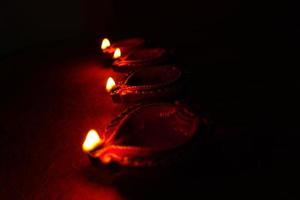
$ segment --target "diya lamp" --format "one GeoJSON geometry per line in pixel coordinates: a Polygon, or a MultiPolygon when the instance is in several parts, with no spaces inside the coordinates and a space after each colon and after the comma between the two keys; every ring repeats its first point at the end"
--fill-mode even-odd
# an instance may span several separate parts
{"type": "Polygon", "coordinates": [[[178,103],[153,103],[130,107],[115,118],[100,135],[94,130],[89,131],[82,146],[83,151],[87,153],[92,163],[97,166],[105,166],[111,164],[116,164],[123,167],[142,167],[157,166],[171,163],[179,158],[178,155],[186,151],[192,142],[198,140],[198,136],[202,137],[203,131],[200,127],[206,127],[207,123],[205,119],[196,114],[188,106],[178,103]]]}
{"type": "Polygon", "coordinates": [[[168,56],[168,53],[166,49],[162,48],[138,48],[140,49],[136,49],[114,61],[112,65],[113,65],[113,70],[114,70],[118,72],[131,72],[139,69],[143,67],[151,66],[155,65],[160,64],[167,60],[168,56]]]}
{"type": "Polygon", "coordinates": [[[108,78],[106,86],[106,90],[110,95],[115,103],[131,103],[145,101],[167,99],[178,96],[182,92],[183,86],[183,76],[181,70],[177,67],[173,65],[165,65],[161,66],[155,66],[142,69],[136,71],[131,73],[127,77],[122,83],[116,84],[112,78],[108,78]]]}
{"type": "Polygon", "coordinates": [[[145,41],[144,39],[140,38],[132,38],[126,39],[112,43],[110,41],[108,38],[104,38],[101,43],[101,50],[104,56],[109,59],[116,59],[120,57],[122,52],[123,55],[125,55],[129,53],[131,51],[144,45],[145,41]]]}

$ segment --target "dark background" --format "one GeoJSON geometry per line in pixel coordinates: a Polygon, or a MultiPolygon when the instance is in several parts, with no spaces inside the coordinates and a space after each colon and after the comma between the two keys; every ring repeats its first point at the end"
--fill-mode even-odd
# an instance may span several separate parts
{"type": "Polygon", "coordinates": [[[299,156],[298,152],[299,130],[298,103],[299,79],[297,71],[299,47],[299,4],[288,2],[248,2],[215,0],[211,1],[195,1],[191,0],[177,1],[159,1],[83,0],[61,1],[13,0],[2,3],[0,10],[0,67],[1,71],[0,80],[1,99],[0,112],[0,199],[165,199],[235,198],[244,199],[280,197],[284,199],[295,199],[297,194],[298,182],[299,156]],[[87,131],[92,128],[103,130],[106,124],[124,108],[121,106],[112,104],[104,89],[105,82],[108,76],[114,75],[110,68],[103,66],[99,60],[96,47],[98,39],[103,36],[122,38],[128,36],[143,36],[157,45],[175,49],[175,60],[185,71],[189,78],[188,101],[195,109],[208,114],[213,124],[212,132],[203,139],[204,143],[194,155],[195,161],[169,169],[167,173],[156,172],[151,179],[141,176],[136,179],[120,178],[114,173],[93,169],[85,155],[81,151],[81,144],[87,131]]]}

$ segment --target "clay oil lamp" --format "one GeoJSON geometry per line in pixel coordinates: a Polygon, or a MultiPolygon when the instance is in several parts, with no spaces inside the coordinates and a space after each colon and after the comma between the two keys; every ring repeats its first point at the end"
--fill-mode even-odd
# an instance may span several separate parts
{"type": "Polygon", "coordinates": [[[162,48],[140,48],[133,51],[132,51],[128,54],[121,57],[113,62],[113,70],[114,70],[118,72],[131,72],[139,69],[145,67],[155,65],[162,63],[167,60],[168,56],[168,53],[166,49],[162,48]]]}
{"type": "Polygon", "coordinates": [[[111,77],[108,79],[106,87],[107,92],[109,93],[115,103],[133,103],[137,102],[154,100],[171,99],[179,95],[182,91],[183,86],[183,82],[182,71],[177,67],[173,65],[164,65],[162,66],[155,66],[141,69],[130,74],[122,83],[116,84],[111,77]]]}
{"type": "Polygon", "coordinates": [[[138,48],[144,45],[145,41],[144,39],[140,38],[132,38],[121,40],[113,43],[112,44],[108,38],[103,38],[100,47],[101,47],[101,51],[106,58],[111,59],[116,59],[121,56],[121,52],[122,52],[122,55],[126,55],[133,50],[138,48]],[[120,54],[118,57],[114,56],[116,54],[120,54]]]}
{"type": "Polygon", "coordinates": [[[187,150],[190,145],[203,136],[203,127],[207,125],[206,120],[193,112],[190,108],[183,104],[165,103],[152,103],[130,107],[119,115],[108,125],[105,131],[98,133],[94,130],[89,131],[83,144],[82,148],[88,155],[92,163],[97,166],[106,166],[110,164],[125,167],[142,167],[157,166],[163,164],[171,163],[175,160],[184,152],[184,155],[189,154],[187,150]]]}

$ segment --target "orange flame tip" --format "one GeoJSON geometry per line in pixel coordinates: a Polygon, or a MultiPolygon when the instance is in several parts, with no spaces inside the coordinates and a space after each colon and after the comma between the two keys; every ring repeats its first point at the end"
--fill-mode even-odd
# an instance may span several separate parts
{"type": "Polygon", "coordinates": [[[106,38],[105,37],[102,41],[101,45],[101,49],[103,50],[108,48],[110,45],[110,41],[106,38]]]}
{"type": "Polygon", "coordinates": [[[88,152],[93,150],[103,142],[99,135],[98,134],[96,130],[92,129],[87,133],[87,134],[86,138],[82,146],[82,148],[84,152],[88,152]]]}
{"type": "Polygon", "coordinates": [[[107,80],[106,87],[106,91],[109,92],[116,87],[116,85],[114,79],[111,77],[110,76],[107,80]]]}
{"type": "Polygon", "coordinates": [[[121,52],[120,48],[116,48],[113,55],[113,58],[116,59],[120,57],[121,57],[121,52]]]}

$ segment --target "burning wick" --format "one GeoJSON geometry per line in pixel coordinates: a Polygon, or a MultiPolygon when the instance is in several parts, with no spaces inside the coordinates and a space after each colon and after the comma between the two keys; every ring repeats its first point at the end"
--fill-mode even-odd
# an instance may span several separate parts
{"type": "Polygon", "coordinates": [[[116,59],[120,57],[121,57],[121,52],[120,48],[116,48],[113,55],[113,58],[116,59]]]}
{"type": "Polygon", "coordinates": [[[96,130],[92,129],[87,133],[87,134],[86,138],[82,146],[83,151],[85,152],[89,152],[93,150],[103,142],[99,135],[98,134],[96,130]]]}
{"type": "Polygon", "coordinates": [[[112,92],[110,91],[116,87],[116,86],[115,82],[112,77],[110,77],[107,79],[106,88],[107,92],[112,92]]]}
{"type": "Polygon", "coordinates": [[[102,41],[101,48],[103,50],[107,49],[110,45],[110,41],[106,38],[105,37],[102,41]]]}

